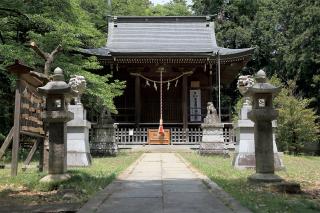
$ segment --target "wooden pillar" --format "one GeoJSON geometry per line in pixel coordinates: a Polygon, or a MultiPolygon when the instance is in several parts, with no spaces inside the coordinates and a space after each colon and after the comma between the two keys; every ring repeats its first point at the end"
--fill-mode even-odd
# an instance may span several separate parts
{"type": "Polygon", "coordinates": [[[185,131],[188,127],[188,94],[187,79],[187,75],[184,75],[182,81],[182,112],[183,124],[183,128],[185,131]]]}
{"type": "Polygon", "coordinates": [[[141,120],[141,95],[140,78],[141,77],[137,76],[135,78],[135,117],[136,127],[139,127],[141,120]]]}
{"type": "Polygon", "coordinates": [[[213,81],[212,73],[209,73],[208,82],[209,80],[208,84],[209,82],[208,86],[209,84],[209,100],[207,101],[212,102],[213,102],[213,84],[212,79],[213,81]]]}
{"type": "Polygon", "coordinates": [[[18,165],[18,160],[20,136],[20,117],[21,103],[21,99],[20,86],[21,88],[20,81],[20,75],[17,76],[17,77],[15,93],[15,102],[14,121],[14,128],[13,137],[12,152],[11,171],[11,176],[15,176],[17,175],[18,165]]]}

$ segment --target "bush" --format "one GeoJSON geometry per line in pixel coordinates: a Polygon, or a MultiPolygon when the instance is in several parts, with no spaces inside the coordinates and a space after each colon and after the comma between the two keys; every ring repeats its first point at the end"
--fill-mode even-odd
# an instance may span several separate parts
{"type": "Polygon", "coordinates": [[[311,100],[307,99],[295,94],[296,85],[294,81],[289,81],[287,86],[281,83],[277,76],[273,76],[270,80],[271,83],[277,86],[281,86],[282,89],[278,96],[274,100],[275,106],[279,111],[279,116],[277,121],[278,125],[277,132],[277,142],[279,150],[280,150],[295,154],[301,153],[303,150],[304,144],[308,142],[315,142],[319,139],[318,134],[319,126],[316,122],[318,117],[313,109],[309,107],[311,100]]]}
{"type": "MultiPolygon", "coordinates": [[[[313,142],[317,142],[319,139],[319,125],[315,122],[319,118],[313,109],[309,107],[311,100],[307,99],[295,94],[296,85],[294,81],[289,81],[286,86],[281,82],[279,78],[275,75],[270,79],[270,83],[276,86],[280,86],[282,88],[280,93],[275,97],[274,102],[275,108],[278,108],[279,114],[277,121],[276,139],[277,145],[279,150],[293,154],[297,154],[302,152],[304,147],[305,143],[313,142]]],[[[243,98],[240,98],[237,103],[235,108],[236,112],[233,116],[233,123],[237,120],[239,112],[242,106],[243,98]]]]}

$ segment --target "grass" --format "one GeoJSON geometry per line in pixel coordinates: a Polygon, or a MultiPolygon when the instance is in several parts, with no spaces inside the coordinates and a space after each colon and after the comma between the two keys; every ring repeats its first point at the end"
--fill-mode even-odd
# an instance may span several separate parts
{"type": "Polygon", "coordinates": [[[10,177],[10,169],[6,169],[0,170],[0,206],[3,204],[13,203],[24,204],[45,204],[59,202],[85,202],[91,196],[98,191],[104,188],[115,179],[117,175],[137,159],[142,153],[122,153],[116,157],[93,158],[93,162],[91,167],[68,169],[68,173],[72,175],[71,179],[62,183],[40,183],[39,180],[47,174],[43,173],[39,173],[36,169],[28,169],[23,173],[20,169],[17,177],[10,177]],[[74,199],[64,200],[63,195],[69,192],[75,194],[74,199]]]}
{"type": "Polygon", "coordinates": [[[294,156],[285,155],[283,159],[286,167],[285,171],[276,172],[279,175],[289,181],[300,183],[303,191],[303,194],[285,194],[274,191],[270,185],[252,185],[247,182],[247,177],[255,172],[252,170],[237,170],[232,167],[232,158],[224,158],[217,156],[200,156],[194,153],[181,153],[181,155],[193,165],[215,182],[227,192],[237,199],[241,204],[247,207],[254,212],[264,213],[269,212],[275,213],[294,212],[299,212],[307,213],[320,212],[320,157],[294,156]]]}

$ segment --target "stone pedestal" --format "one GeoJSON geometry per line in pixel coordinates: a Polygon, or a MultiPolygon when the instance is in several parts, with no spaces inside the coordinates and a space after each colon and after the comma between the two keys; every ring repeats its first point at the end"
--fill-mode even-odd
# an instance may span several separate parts
{"type": "Polygon", "coordinates": [[[224,147],[223,127],[223,125],[221,124],[202,124],[203,137],[199,147],[199,153],[202,154],[207,154],[224,155],[228,154],[226,149],[224,147]]]}
{"type": "Polygon", "coordinates": [[[118,127],[114,124],[103,121],[101,122],[103,123],[96,125],[93,126],[93,138],[90,145],[91,153],[95,155],[107,155],[114,156],[118,154],[118,146],[115,139],[115,129],[118,127]]]}
{"type": "Polygon", "coordinates": [[[69,105],[68,110],[74,113],[74,119],[67,123],[67,166],[91,166],[91,157],[89,143],[89,130],[91,127],[91,123],[86,120],[86,111],[81,103],[76,105],[69,105]]]}
{"type": "MultiPolygon", "coordinates": [[[[244,105],[240,112],[240,118],[235,126],[237,143],[234,157],[233,162],[233,166],[238,169],[255,168],[256,163],[255,160],[255,155],[254,132],[254,123],[247,118],[247,113],[252,110],[252,106],[248,105],[244,105]]],[[[274,120],[272,123],[273,134],[272,142],[273,140],[274,163],[275,170],[280,170],[284,168],[284,165],[280,155],[278,152],[275,140],[275,134],[274,134],[276,126],[276,122],[274,120]]]]}
{"type": "Polygon", "coordinates": [[[204,119],[204,123],[201,125],[203,134],[202,140],[199,147],[199,153],[202,154],[207,154],[224,155],[228,154],[224,147],[223,126],[223,125],[220,121],[215,108],[212,102],[208,102],[207,105],[207,115],[204,119]]]}

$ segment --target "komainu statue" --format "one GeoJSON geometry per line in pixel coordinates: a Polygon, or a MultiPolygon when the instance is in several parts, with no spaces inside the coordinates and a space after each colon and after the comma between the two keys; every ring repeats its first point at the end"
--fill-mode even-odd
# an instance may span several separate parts
{"type": "Polygon", "coordinates": [[[81,96],[84,92],[86,88],[86,81],[84,77],[79,75],[72,75],[70,79],[68,84],[70,85],[74,93],[76,93],[75,102],[76,106],[78,104],[81,104],[81,96]]]}
{"type": "MultiPolygon", "coordinates": [[[[254,78],[250,75],[241,75],[243,76],[239,76],[237,83],[237,87],[239,91],[242,95],[248,90],[248,88],[253,86],[254,82],[254,78]]],[[[250,100],[250,98],[246,97],[244,99],[244,105],[248,105],[247,106],[251,105],[250,100]]]]}
{"type": "Polygon", "coordinates": [[[220,123],[219,116],[218,118],[217,112],[212,102],[208,102],[207,105],[207,114],[205,118],[204,119],[204,124],[215,124],[220,123]]]}

